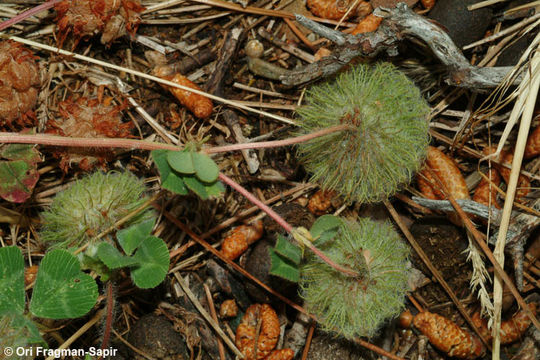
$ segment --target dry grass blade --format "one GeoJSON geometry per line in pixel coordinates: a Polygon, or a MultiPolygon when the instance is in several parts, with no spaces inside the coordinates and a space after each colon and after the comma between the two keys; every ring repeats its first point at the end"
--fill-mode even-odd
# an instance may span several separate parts
{"type": "MultiPolygon", "coordinates": [[[[530,85],[522,88],[518,98],[524,98],[523,110],[513,159],[511,172],[498,235],[494,255],[499,264],[504,264],[504,252],[506,241],[506,235],[508,231],[516,191],[525,148],[540,84],[540,53],[537,48],[530,63],[530,85]]],[[[493,343],[493,359],[498,360],[500,355],[500,334],[502,303],[502,282],[500,277],[496,276],[494,286],[494,308],[493,331],[494,336],[493,343]]],[[[520,106],[516,101],[515,107],[520,106]]]]}

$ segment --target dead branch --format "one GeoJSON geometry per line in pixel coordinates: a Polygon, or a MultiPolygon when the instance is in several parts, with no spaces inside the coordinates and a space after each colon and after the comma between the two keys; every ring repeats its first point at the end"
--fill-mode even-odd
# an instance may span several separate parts
{"type": "MultiPolygon", "coordinates": [[[[335,73],[357,56],[372,57],[385,50],[390,55],[396,55],[396,44],[406,38],[415,38],[423,40],[429,47],[437,58],[446,66],[446,72],[445,80],[449,85],[477,89],[493,88],[499,85],[510,71],[512,67],[480,67],[471,65],[446,32],[423,16],[416,14],[403,3],[399,3],[394,9],[378,8],[374,13],[378,16],[384,17],[382,24],[375,32],[356,35],[348,35],[327,28],[303,16],[297,15],[296,18],[299,23],[316,33],[336,43],[337,47],[332,55],[298,70],[294,70],[280,77],[284,85],[299,85],[308,83],[335,73]]],[[[522,75],[515,78],[513,84],[519,83],[522,79],[522,75]]]]}

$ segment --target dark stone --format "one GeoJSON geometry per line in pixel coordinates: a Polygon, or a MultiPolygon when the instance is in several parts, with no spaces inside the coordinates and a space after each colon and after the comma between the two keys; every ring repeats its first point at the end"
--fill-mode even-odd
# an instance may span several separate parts
{"type": "Polygon", "coordinates": [[[493,11],[488,7],[483,8],[472,11],[467,10],[467,6],[478,2],[478,0],[438,0],[430,12],[428,17],[441,24],[446,28],[450,36],[458,47],[462,47],[468,44],[483,38],[493,16],[493,11]]]}
{"type": "MultiPolygon", "coordinates": [[[[166,360],[185,360],[190,359],[189,352],[182,336],[174,330],[173,325],[165,318],[151,313],[145,315],[138,320],[132,328],[129,335],[129,341],[132,345],[145,353],[155,359],[166,360]]],[[[137,360],[145,358],[135,352],[131,351],[131,358],[137,360]]]]}

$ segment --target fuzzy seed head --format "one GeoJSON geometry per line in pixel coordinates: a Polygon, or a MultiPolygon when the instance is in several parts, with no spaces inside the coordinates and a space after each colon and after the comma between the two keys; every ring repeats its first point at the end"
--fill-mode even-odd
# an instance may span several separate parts
{"type": "Polygon", "coordinates": [[[386,319],[399,315],[403,307],[405,294],[408,288],[407,281],[407,264],[408,249],[390,223],[375,222],[369,219],[361,219],[357,222],[343,220],[335,237],[320,247],[332,260],[338,264],[349,268],[359,273],[359,277],[350,277],[333,269],[313,254],[308,254],[306,263],[302,266],[300,286],[308,311],[316,315],[324,330],[338,333],[347,338],[359,336],[373,336],[386,319]]]}
{"type": "Polygon", "coordinates": [[[373,66],[360,65],[341,75],[333,82],[311,87],[306,97],[307,105],[299,108],[301,135],[341,124],[351,124],[351,130],[333,133],[298,145],[298,155],[312,175],[312,181],[318,182],[324,190],[335,190],[350,201],[371,202],[382,201],[397,192],[402,185],[409,183],[413,175],[419,168],[425,155],[429,140],[427,116],[429,112],[429,107],[414,84],[391,64],[384,63],[373,66]]]}
{"type": "MultiPolygon", "coordinates": [[[[94,237],[113,225],[119,220],[142,205],[148,199],[145,195],[146,188],[143,182],[129,172],[112,172],[105,174],[101,172],[96,172],[76,182],[67,189],[57,194],[48,210],[42,213],[43,227],[40,235],[41,241],[53,243],[58,247],[78,246],[94,237]]],[[[154,215],[152,211],[143,211],[131,219],[125,226],[129,226],[150,218],[154,215]]]]}

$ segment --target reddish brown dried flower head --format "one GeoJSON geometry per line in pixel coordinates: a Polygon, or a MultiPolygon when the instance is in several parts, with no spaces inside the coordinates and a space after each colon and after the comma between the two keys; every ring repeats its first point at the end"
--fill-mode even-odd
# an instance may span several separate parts
{"type": "Polygon", "coordinates": [[[72,33],[75,38],[76,42],[84,37],[93,35],[101,32],[101,43],[108,44],[117,38],[129,33],[134,34],[140,22],[139,13],[145,9],[140,4],[139,0],[64,0],[54,6],[58,13],[57,20],[60,43],[63,42],[68,34],[72,33]]]}
{"type": "Polygon", "coordinates": [[[0,127],[6,127],[11,128],[14,122],[22,126],[34,125],[27,120],[32,119],[31,111],[36,104],[40,82],[38,65],[35,61],[35,57],[32,52],[20,44],[12,41],[0,41],[0,127]]]}
{"type": "MultiPolygon", "coordinates": [[[[115,137],[123,138],[130,137],[131,123],[122,123],[121,111],[125,108],[124,104],[116,106],[109,105],[107,100],[100,104],[97,99],[90,99],[86,97],[81,97],[75,101],[71,98],[59,103],[59,108],[60,118],[48,120],[46,133],[72,137],[92,138],[115,137]]],[[[110,150],[104,149],[80,148],[70,148],[66,149],[59,149],[55,152],[55,156],[61,158],[61,168],[66,172],[73,163],[78,164],[82,170],[89,170],[96,165],[101,164],[108,160],[113,154],[110,150]]]]}
{"type": "Polygon", "coordinates": [[[245,356],[245,360],[258,360],[265,359],[276,346],[280,332],[280,326],[278,316],[269,304],[254,304],[247,309],[243,317],[241,322],[237,328],[235,342],[237,347],[245,356]],[[258,327],[261,331],[257,334],[258,327]],[[255,347],[256,349],[256,357],[255,354],[255,347]]]}

